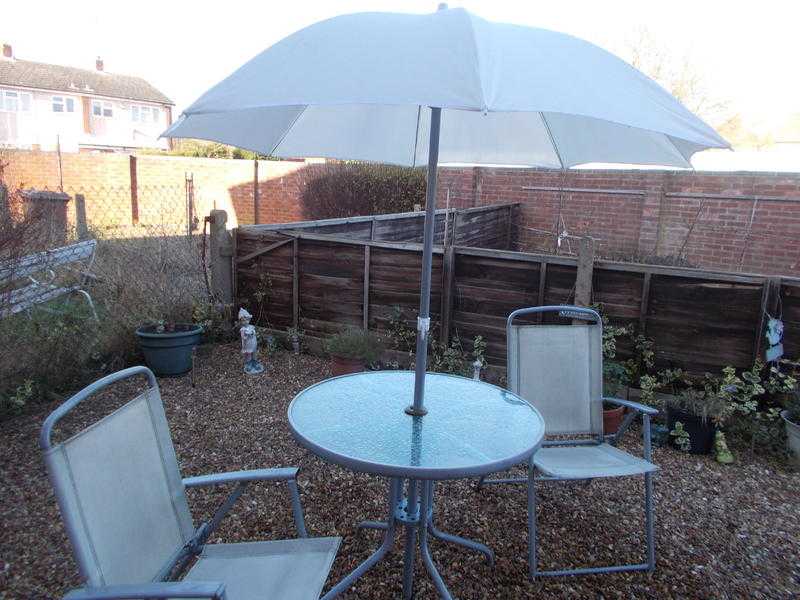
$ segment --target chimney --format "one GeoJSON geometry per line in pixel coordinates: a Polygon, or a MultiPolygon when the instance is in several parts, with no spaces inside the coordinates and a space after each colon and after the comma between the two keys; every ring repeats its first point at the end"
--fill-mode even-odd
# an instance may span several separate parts
{"type": "Polygon", "coordinates": [[[8,58],[13,58],[13,54],[12,47],[10,44],[3,43],[3,57],[8,58]]]}
{"type": "Polygon", "coordinates": [[[96,59],[96,70],[101,72],[104,71],[104,64],[102,58],[98,56],[96,59]]]}

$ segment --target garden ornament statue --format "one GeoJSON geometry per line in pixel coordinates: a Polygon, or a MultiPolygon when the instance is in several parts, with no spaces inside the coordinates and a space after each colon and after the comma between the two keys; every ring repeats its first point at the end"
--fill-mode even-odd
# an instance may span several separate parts
{"type": "Polygon", "coordinates": [[[242,353],[245,359],[244,366],[244,373],[252,375],[264,372],[264,365],[257,360],[257,339],[255,327],[249,323],[253,316],[245,309],[241,307],[238,316],[242,346],[242,353]]]}
{"type": "Polygon", "coordinates": [[[770,316],[767,324],[766,333],[766,338],[769,344],[766,350],[766,358],[768,362],[775,362],[783,356],[783,345],[782,343],[784,331],[784,325],[781,320],[770,316]]]}

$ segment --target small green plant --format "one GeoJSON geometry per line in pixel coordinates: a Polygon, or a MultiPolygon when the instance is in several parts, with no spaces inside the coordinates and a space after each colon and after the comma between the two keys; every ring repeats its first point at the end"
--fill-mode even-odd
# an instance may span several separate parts
{"type": "Polygon", "coordinates": [[[334,356],[345,358],[362,360],[368,364],[374,362],[379,358],[383,345],[381,339],[375,334],[368,331],[357,329],[349,329],[331,336],[325,343],[325,348],[328,353],[334,356]]]}
{"type": "Polygon", "coordinates": [[[487,345],[482,336],[477,336],[473,341],[473,349],[471,353],[464,348],[460,337],[456,334],[451,339],[449,345],[444,345],[435,340],[430,341],[429,364],[430,371],[454,374],[464,376],[471,376],[473,372],[473,363],[477,361],[481,366],[485,365],[485,350],[487,345]]]}
{"type": "Polygon", "coordinates": [[[202,326],[206,337],[206,340],[210,342],[225,342],[234,339],[233,315],[233,305],[205,301],[207,302],[194,302],[192,310],[192,321],[202,326]]]}
{"type": "Polygon", "coordinates": [[[417,333],[416,329],[405,320],[400,306],[396,305],[392,307],[388,323],[388,330],[392,340],[394,348],[400,351],[409,353],[412,357],[415,350],[417,333]]]}
{"type": "Polygon", "coordinates": [[[7,394],[0,394],[0,415],[11,415],[18,414],[23,411],[27,404],[37,396],[34,384],[32,380],[28,379],[7,394]]]}
{"type": "MultiPolygon", "coordinates": [[[[428,338],[428,367],[430,371],[461,375],[469,377],[473,375],[473,363],[478,360],[483,368],[487,363],[485,354],[487,346],[485,339],[479,335],[472,340],[472,351],[468,350],[457,333],[451,337],[449,343],[445,344],[440,342],[435,334],[438,327],[434,322],[431,328],[431,333],[428,338]]],[[[416,347],[417,331],[403,318],[403,314],[399,306],[394,306],[390,316],[388,329],[394,348],[403,352],[407,352],[411,363],[413,363],[416,347]]]]}
{"type": "Polygon", "coordinates": [[[253,320],[266,326],[269,327],[269,322],[267,318],[267,306],[273,287],[272,280],[269,274],[261,273],[255,288],[250,294],[250,298],[256,307],[253,320]]]}
{"type": "Polygon", "coordinates": [[[689,433],[685,429],[681,421],[676,421],[672,430],[670,431],[670,435],[673,439],[676,446],[683,452],[689,452],[691,448],[691,443],[689,433]]]}
{"type": "Polygon", "coordinates": [[[289,339],[296,338],[299,340],[301,340],[304,334],[304,332],[301,328],[292,326],[287,328],[286,331],[287,336],[289,339]]]}
{"type": "Polygon", "coordinates": [[[293,351],[294,354],[299,355],[301,351],[302,342],[304,331],[298,326],[293,326],[288,328],[287,329],[287,336],[286,340],[293,351]]]}

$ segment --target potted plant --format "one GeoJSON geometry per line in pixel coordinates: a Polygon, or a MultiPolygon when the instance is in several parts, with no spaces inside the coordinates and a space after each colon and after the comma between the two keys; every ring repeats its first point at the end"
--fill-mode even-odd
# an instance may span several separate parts
{"type": "MultiPolygon", "coordinates": [[[[621,397],[623,391],[626,390],[628,383],[627,372],[625,368],[621,363],[613,361],[609,361],[603,363],[604,379],[604,397],[621,397]]],[[[603,431],[605,435],[610,435],[617,432],[624,418],[625,412],[625,407],[603,400],[603,431]]]]}
{"type": "Polygon", "coordinates": [[[369,331],[357,329],[349,329],[334,335],[325,342],[325,349],[332,357],[332,371],[334,376],[341,375],[363,371],[367,364],[374,362],[380,356],[381,343],[378,337],[369,331]]]}
{"type": "Polygon", "coordinates": [[[784,410],[780,414],[784,421],[786,431],[788,448],[791,454],[793,454],[796,461],[800,462],[800,392],[795,391],[794,393],[788,395],[784,410]]]}
{"type": "Polygon", "coordinates": [[[191,370],[193,350],[200,343],[203,332],[203,326],[195,323],[178,323],[164,320],[141,326],[135,332],[144,355],[147,366],[158,376],[175,376],[183,374],[191,370]]]}
{"type": "Polygon", "coordinates": [[[694,454],[710,454],[713,448],[716,430],[716,426],[713,418],[719,405],[712,398],[708,398],[705,390],[700,390],[693,388],[687,388],[669,400],[667,404],[667,421],[673,445],[682,450],[694,454]]]}
{"type": "Polygon", "coordinates": [[[299,355],[301,350],[301,342],[303,331],[298,327],[292,327],[287,328],[287,340],[289,341],[292,351],[294,355],[299,355]]]}

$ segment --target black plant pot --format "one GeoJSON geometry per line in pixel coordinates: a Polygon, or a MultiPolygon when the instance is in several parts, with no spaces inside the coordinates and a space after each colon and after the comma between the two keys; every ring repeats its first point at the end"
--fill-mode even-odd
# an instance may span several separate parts
{"type": "MultiPolygon", "coordinates": [[[[698,416],[685,411],[673,408],[667,408],[667,418],[669,431],[673,431],[676,422],[680,421],[689,435],[691,454],[710,454],[713,448],[714,440],[716,429],[711,419],[709,418],[705,420],[698,416]]],[[[670,436],[672,445],[677,447],[674,436],[670,436]]]]}

